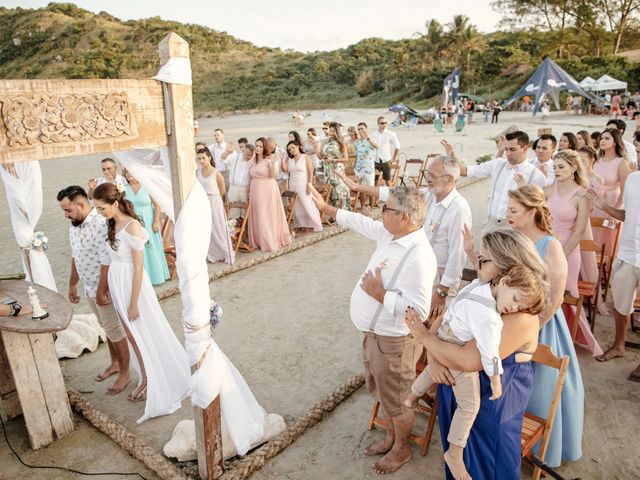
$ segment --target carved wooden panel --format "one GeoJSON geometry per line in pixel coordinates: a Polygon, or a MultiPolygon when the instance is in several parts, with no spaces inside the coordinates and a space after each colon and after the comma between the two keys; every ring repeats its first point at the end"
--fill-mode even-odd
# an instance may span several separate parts
{"type": "Polygon", "coordinates": [[[167,145],[163,92],[161,83],[151,80],[0,80],[0,163],[45,159],[140,148],[153,148],[167,145]]]}

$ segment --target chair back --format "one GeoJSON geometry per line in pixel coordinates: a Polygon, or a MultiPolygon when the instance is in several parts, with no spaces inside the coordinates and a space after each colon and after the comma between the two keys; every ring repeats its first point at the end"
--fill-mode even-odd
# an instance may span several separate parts
{"type": "Polygon", "coordinates": [[[575,341],[576,336],[579,322],[582,311],[583,305],[583,298],[580,294],[577,298],[572,296],[567,290],[565,292],[563,303],[575,307],[575,311],[574,320],[571,326],[570,332],[572,341],[576,342],[575,341]]]}
{"type": "Polygon", "coordinates": [[[281,195],[286,215],[287,225],[290,225],[295,209],[295,205],[297,200],[297,196],[298,196],[297,192],[289,191],[284,191],[281,195]]]}
{"type": "Polygon", "coordinates": [[[433,125],[436,131],[440,133],[444,132],[444,128],[442,119],[438,118],[435,118],[433,122],[433,125]]]}

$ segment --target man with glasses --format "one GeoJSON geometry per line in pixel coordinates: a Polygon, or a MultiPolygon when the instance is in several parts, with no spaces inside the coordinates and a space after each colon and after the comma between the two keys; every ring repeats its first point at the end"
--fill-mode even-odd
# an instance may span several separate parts
{"type": "MultiPolygon", "coordinates": [[[[529,147],[529,137],[525,132],[517,131],[508,134],[504,137],[506,158],[497,158],[481,164],[468,166],[462,162],[458,161],[461,175],[465,177],[491,177],[491,195],[488,206],[488,220],[484,230],[506,225],[506,218],[508,199],[508,192],[526,184],[534,184],[544,188],[546,184],[546,179],[542,172],[526,159],[526,154],[529,147]]],[[[454,148],[449,144],[444,144],[448,155],[457,159],[454,148]]]]}
{"type": "Polygon", "coordinates": [[[400,144],[397,137],[394,132],[390,131],[387,127],[387,121],[383,116],[377,118],[378,129],[370,136],[378,146],[376,154],[376,161],[375,166],[376,170],[380,171],[387,186],[389,185],[391,179],[390,170],[390,162],[395,162],[399,152],[400,144]]]}
{"type": "Polygon", "coordinates": [[[416,376],[415,368],[423,347],[411,336],[404,320],[406,308],[413,307],[425,319],[430,309],[431,288],[436,271],[436,259],[422,228],[425,215],[425,204],[421,193],[403,186],[390,188],[388,201],[383,208],[382,222],[373,220],[363,215],[335,208],[325,202],[317,191],[313,190],[314,200],[319,210],[335,217],[338,224],[349,228],[376,242],[376,248],[361,279],[355,284],[350,303],[350,317],[356,328],[363,332],[362,358],[368,390],[381,405],[387,429],[386,438],[364,448],[365,455],[385,455],[372,465],[375,472],[382,474],[392,473],[411,459],[411,450],[408,443],[414,420],[414,410],[405,406],[403,400],[416,376]]]}
{"type": "MultiPolygon", "coordinates": [[[[438,268],[431,295],[430,319],[435,319],[443,312],[446,302],[456,296],[466,260],[462,233],[464,226],[471,230],[472,218],[470,207],[467,201],[455,188],[455,183],[460,173],[456,160],[447,156],[439,156],[429,162],[427,169],[427,189],[422,189],[427,208],[425,217],[424,230],[428,240],[435,254],[438,268]]],[[[388,198],[390,189],[386,187],[371,187],[356,183],[345,177],[344,180],[348,187],[354,191],[375,197],[384,203],[388,198]]],[[[442,144],[449,147],[448,141],[443,140],[442,144]]]]}

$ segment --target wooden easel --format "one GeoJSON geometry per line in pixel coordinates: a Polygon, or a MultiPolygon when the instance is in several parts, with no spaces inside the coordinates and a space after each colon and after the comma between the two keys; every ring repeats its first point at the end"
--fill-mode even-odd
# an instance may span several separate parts
{"type": "MultiPolygon", "coordinates": [[[[193,104],[191,86],[165,83],[153,80],[0,80],[0,160],[2,164],[136,149],[168,147],[175,216],[177,217],[195,182],[193,104]]],[[[220,404],[218,396],[205,410],[194,407],[199,473],[203,479],[214,479],[223,474],[223,464],[221,439],[220,404]]],[[[189,58],[189,44],[175,33],[170,33],[159,44],[160,65],[165,65],[171,58],[189,58]]]]}

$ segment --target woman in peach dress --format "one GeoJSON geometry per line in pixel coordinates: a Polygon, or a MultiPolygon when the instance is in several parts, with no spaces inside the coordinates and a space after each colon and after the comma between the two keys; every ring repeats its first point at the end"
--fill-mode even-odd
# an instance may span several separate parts
{"type": "MultiPolygon", "coordinates": [[[[623,188],[631,169],[626,159],[626,150],[619,129],[607,129],[602,132],[600,138],[598,158],[594,164],[593,171],[604,179],[604,193],[608,204],[617,208],[623,208],[622,203],[623,188]]],[[[599,244],[605,243],[605,255],[611,256],[615,251],[615,230],[606,228],[599,228],[592,232],[594,240],[599,244]]],[[[598,217],[607,219],[615,225],[616,220],[600,209],[594,208],[591,217],[598,217]]]]}
{"type": "Polygon", "coordinates": [[[303,147],[298,141],[291,141],[287,144],[289,181],[289,189],[297,194],[297,199],[293,216],[293,228],[308,229],[318,233],[323,229],[319,212],[313,201],[310,191],[313,179],[313,167],[311,158],[302,152],[303,147]]]}
{"type": "MultiPolygon", "coordinates": [[[[545,188],[547,203],[552,215],[552,228],[563,247],[568,266],[567,278],[565,290],[569,291],[573,297],[578,297],[578,278],[581,260],[579,242],[583,237],[588,218],[590,205],[586,195],[588,185],[582,164],[578,153],[568,149],[559,151],[554,158],[554,171],[557,182],[545,188]]],[[[601,355],[602,350],[592,333],[583,310],[578,322],[576,342],[587,346],[594,356],[601,355]]],[[[571,332],[572,325],[576,320],[574,311],[571,307],[563,305],[564,314],[571,332]]]]}
{"type": "Polygon", "coordinates": [[[278,168],[276,159],[271,157],[273,152],[267,151],[267,142],[261,137],[255,141],[255,153],[250,163],[250,178],[247,190],[250,207],[248,219],[248,233],[250,245],[263,251],[274,251],[284,246],[291,244],[291,235],[286,221],[286,217],[278,186],[275,180],[278,174],[278,168]]]}

